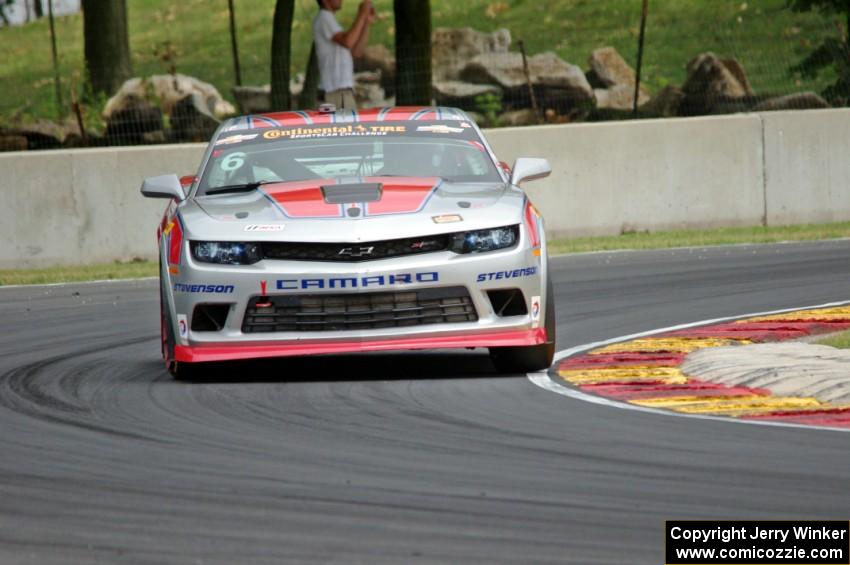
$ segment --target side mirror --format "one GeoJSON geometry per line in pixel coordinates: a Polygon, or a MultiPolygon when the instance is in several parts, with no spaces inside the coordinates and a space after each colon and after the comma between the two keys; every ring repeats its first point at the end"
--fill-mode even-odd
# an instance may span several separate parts
{"type": "Polygon", "coordinates": [[[178,177],[174,174],[151,177],[144,180],[141,187],[141,192],[143,196],[151,198],[172,198],[181,201],[185,199],[185,194],[178,177]]]}
{"type": "Polygon", "coordinates": [[[539,158],[518,158],[513,165],[510,183],[519,186],[520,182],[541,179],[550,175],[551,171],[551,167],[547,159],[539,158]]]}

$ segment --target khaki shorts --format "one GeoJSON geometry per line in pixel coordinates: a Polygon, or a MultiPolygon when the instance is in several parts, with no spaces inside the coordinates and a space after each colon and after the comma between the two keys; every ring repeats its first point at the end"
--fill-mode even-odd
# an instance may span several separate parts
{"type": "Polygon", "coordinates": [[[357,107],[352,89],[343,89],[325,93],[325,102],[336,105],[336,109],[356,109],[357,107]]]}

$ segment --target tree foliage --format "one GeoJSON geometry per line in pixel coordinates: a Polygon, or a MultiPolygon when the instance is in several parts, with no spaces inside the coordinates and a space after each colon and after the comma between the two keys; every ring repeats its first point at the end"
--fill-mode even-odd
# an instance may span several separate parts
{"type": "Polygon", "coordinates": [[[396,34],[396,93],[398,105],[431,105],[431,13],[429,0],[394,0],[394,10],[396,34]]]}
{"type": "Polygon", "coordinates": [[[295,4],[295,0],[277,0],[273,18],[271,65],[271,102],[272,110],[276,111],[289,110],[291,106],[291,98],[289,85],[290,79],[291,41],[292,24],[295,4]]]}

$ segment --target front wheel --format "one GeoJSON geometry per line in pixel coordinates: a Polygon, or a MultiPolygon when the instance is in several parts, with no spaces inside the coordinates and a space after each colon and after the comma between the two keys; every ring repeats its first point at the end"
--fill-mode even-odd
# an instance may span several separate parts
{"type": "Polygon", "coordinates": [[[507,373],[511,374],[533,372],[548,369],[551,365],[554,357],[556,336],[556,326],[554,292],[551,279],[547,283],[545,323],[547,342],[539,345],[516,347],[493,347],[489,349],[491,360],[499,373],[507,373]]]}

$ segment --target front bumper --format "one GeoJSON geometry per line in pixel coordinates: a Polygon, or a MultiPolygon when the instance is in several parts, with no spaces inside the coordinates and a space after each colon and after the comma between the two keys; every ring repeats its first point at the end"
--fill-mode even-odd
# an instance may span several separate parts
{"type": "Polygon", "coordinates": [[[183,320],[183,326],[175,326],[176,345],[173,353],[176,360],[190,362],[282,356],[374,351],[539,345],[547,340],[542,317],[545,310],[545,254],[522,244],[513,249],[482,254],[460,255],[449,252],[438,252],[400,258],[353,263],[308,262],[266,260],[247,266],[213,265],[195,262],[186,243],[178,274],[164,273],[171,298],[173,321],[183,320]],[[477,315],[477,321],[338,331],[243,333],[243,322],[250,299],[261,296],[400,291],[460,286],[468,290],[477,315]],[[228,311],[224,326],[218,331],[197,331],[192,329],[196,307],[203,304],[227,305],[228,311]],[[527,304],[523,315],[501,315],[495,311],[488,290],[518,289],[527,304]]]}

